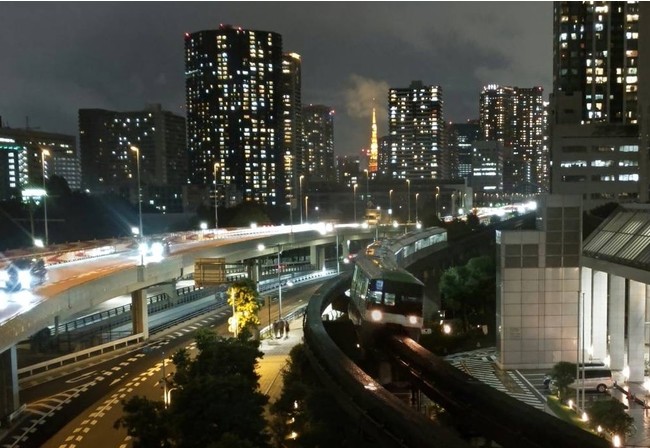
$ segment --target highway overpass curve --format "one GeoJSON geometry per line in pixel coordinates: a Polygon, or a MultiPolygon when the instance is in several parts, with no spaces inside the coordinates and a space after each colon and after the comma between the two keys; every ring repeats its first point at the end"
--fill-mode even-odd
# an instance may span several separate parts
{"type": "MultiPolygon", "coordinates": [[[[287,228],[284,233],[252,235],[233,239],[210,240],[201,244],[194,242],[181,245],[162,261],[148,264],[143,268],[136,266],[139,258],[134,252],[59,266],[50,270],[50,282],[33,292],[41,298],[37,304],[0,325],[0,353],[52,323],[56,315],[62,321],[76,313],[92,308],[106,300],[193,273],[195,258],[222,257],[231,262],[273,254],[277,252],[277,246],[281,245],[283,250],[334,243],[337,235],[332,232],[324,235],[315,230],[291,233],[287,228]],[[267,246],[262,252],[258,248],[259,242],[267,246]]],[[[342,228],[337,230],[342,242],[348,239],[372,239],[376,229],[342,228]]]]}

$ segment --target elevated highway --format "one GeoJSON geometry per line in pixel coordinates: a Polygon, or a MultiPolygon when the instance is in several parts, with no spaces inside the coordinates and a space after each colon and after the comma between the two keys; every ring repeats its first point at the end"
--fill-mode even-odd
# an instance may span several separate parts
{"type": "MultiPolygon", "coordinates": [[[[53,322],[59,322],[117,296],[130,294],[133,302],[134,334],[142,333],[145,340],[148,336],[146,297],[144,291],[150,286],[173,282],[177,279],[193,274],[195,258],[225,257],[227,264],[271,256],[283,251],[309,247],[311,263],[321,268],[325,262],[324,251],[325,246],[339,243],[343,246],[341,255],[345,255],[348,240],[372,240],[377,230],[354,226],[336,226],[327,231],[322,227],[310,225],[263,228],[256,231],[220,233],[219,238],[200,241],[191,241],[174,245],[170,255],[159,261],[142,263],[142,259],[136,249],[80,261],[59,264],[50,268],[48,282],[34,291],[21,291],[2,298],[6,302],[0,313],[0,384],[4,385],[0,399],[0,418],[10,415],[19,407],[16,353],[15,345],[53,322]],[[10,300],[14,307],[7,305],[10,300]]],[[[250,263],[249,275],[257,280],[259,273],[255,263],[250,263]]]]}

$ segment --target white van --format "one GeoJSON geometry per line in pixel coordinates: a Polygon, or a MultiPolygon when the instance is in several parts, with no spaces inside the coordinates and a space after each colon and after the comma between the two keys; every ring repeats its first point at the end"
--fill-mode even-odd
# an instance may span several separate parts
{"type": "Polygon", "coordinates": [[[585,390],[595,390],[602,393],[606,391],[609,388],[613,387],[614,383],[611,370],[606,367],[586,367],[584,369],[584,381],[582,377],[582,371],[579,372],[580,377],[568,386],[576,389],[580,389],[584,386],[585,390]]]}

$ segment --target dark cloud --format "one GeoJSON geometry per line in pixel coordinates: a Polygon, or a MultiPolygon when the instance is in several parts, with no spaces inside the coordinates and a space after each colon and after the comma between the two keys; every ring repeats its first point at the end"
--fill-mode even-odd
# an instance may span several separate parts
{"type": "Polygon", "coordinates": [[[284,49],[301,54],[303,62],[303,102],[328,105],[335,109],[335,144],[338,153],[352,153],[368,146],[372,97],[378,108],[379,134],[386,134],[387,87],[407,87],[412,79],[443,87],[446,119],[456,121],[478,117],[478,96],[483,85],[494,83],[527,87],[541,84],[548,93],[551,86],[552,2],[544,2],[250,2],[119,2],[115,3],[53,2],[0,3],[0,39],[4,51],[0,68],[0,115],[13,127],[23,126],[27,115],[32,126],[51,131],[77,134],[77,109],[95,107],[123,110],[138,109],[149,103],[161,103],[166,108],[183,115],[184,93],[183,33],[216,28],[222,23],[282,33],[284,49]]]}

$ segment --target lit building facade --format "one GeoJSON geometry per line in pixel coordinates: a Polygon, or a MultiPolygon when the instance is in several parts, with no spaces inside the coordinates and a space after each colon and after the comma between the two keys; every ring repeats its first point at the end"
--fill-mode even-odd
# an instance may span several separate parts
{"type": "Polygon", "coordinates": [[[445,176],[447,179],[460,178],[469,178],[472,172],[473,144],[481,139],[481,129],[478,120],[469,120],[464,123],[450,123],[447,127],[447,141],[448,165],[447,170],[449,174],[445,176]]]}
{"type": "MultiPolygon", "coordinates": [[[[244,201],[255,201],[270,205],[283,204],[286,186],[283,151],[283,99],[282,95],[283,75],[282,37],[277,33],[244,29],[223,25],[217,29],[185,34],[185,56],[186,102],[190,184],[207,185],[214,183],[213,166],[218,163],[217,184],[233,186],[240,192],[244,201]]],[[[296,103],[294,98],[287,101],[296,103]]]]}
{"type": "Polygon", "coordinates": [[[320,105],[303,105],[303,122],[304,144],[303,161],[304,159],[306,177],[310,181],[316,181],[335,182],[336,176],[334,161],[334,110],[328,106],[320,105]]]}
{"type": "Polygon", "coordinates": [[[389,175],[395,179],[438,179],[442,178],[441,154],[445,144],[444,137],[443,103],[441,86],[426,86],[420,81],[413,81],[408,88],[390,88],[389,93],[389,128],[390,146],[389,175]]]}
{"type": "Polygon", "coordinates": [[[543,91],[541,87],[526,88],[489,85],[483,88],[480,98],[480,118],[481,136],[484,141],[499,141],[504,146],[504,194],[532,194],[541,192],[543,188],[537,176],[539,171],[538,166],[543,159],[544,125],[545,114],[544,110],[543,91]]]}
{"type": "Polygon", "coordinates": [[[337,166],[337,180],[338,184],[347,188],[352,188],[354,184],[358,184],[360,176],[360,160],[359,156],[344,155],[346,156],[336,156],[337,166]]]}
{"type": "Polygon", "coordinates": [[[44,176],[46,180],[53,175],[56,175],[65,179],[71,190],[79,190],[81,186],[81,173],[79,157],[77,153],[75,136],[46,132],[30,129],[0,128],[0,187],[2,198],[20,197],[20,191],[27,187],[35,187],[42,188],[44,176]]]}
{"type": "Polygon", "coordinates": [[[303,148],[302,114],[301,93],[301,60],[300,55],[293,53],[284,53],[282,61],[282,74],[283,78],[282,101],[283,158],[285,178],[285,197],[290,198],[297,197],[299,176],[304,173],[302,160],[303,148]]]}
{"type": "Polygon", "coordinates": [[[585,209],[591,209],[608,202],[648,201],[648,163],[650,114],[642,115],[642,111],[650,105],[650,97],[647,92],[650,84],[650,67],[642,65],[640,52],[650,47],[650,33],[644,33],[650,20],[650,6],[642,2],[554,2],[554,81],[550,115],[551,177],[551,191],[556,194],[581,193],[585,209]]]}
{"type": "Polygon", "coordinates": [[[150,201],[151,205],[163,211],[179,211],[182,207],[181,189],[187,182],[187,157],[185,137],[185,119],[168,111],[164,111],[159,104],[148,105],[144,110],[123,112],[100,109],[79,109],[80,148],[83,188],[93,193],[113,192],[131,197],[132,203],[137,201],[137,153],[130,148],[135,145],[139,150],[140,164],[140,175],[144,199],[150,201]],[[157,187],[158,191],[163,187],[172,190],[160,197],[177,197],[175,204],[148,197],[147,186],[157,187]]]}

